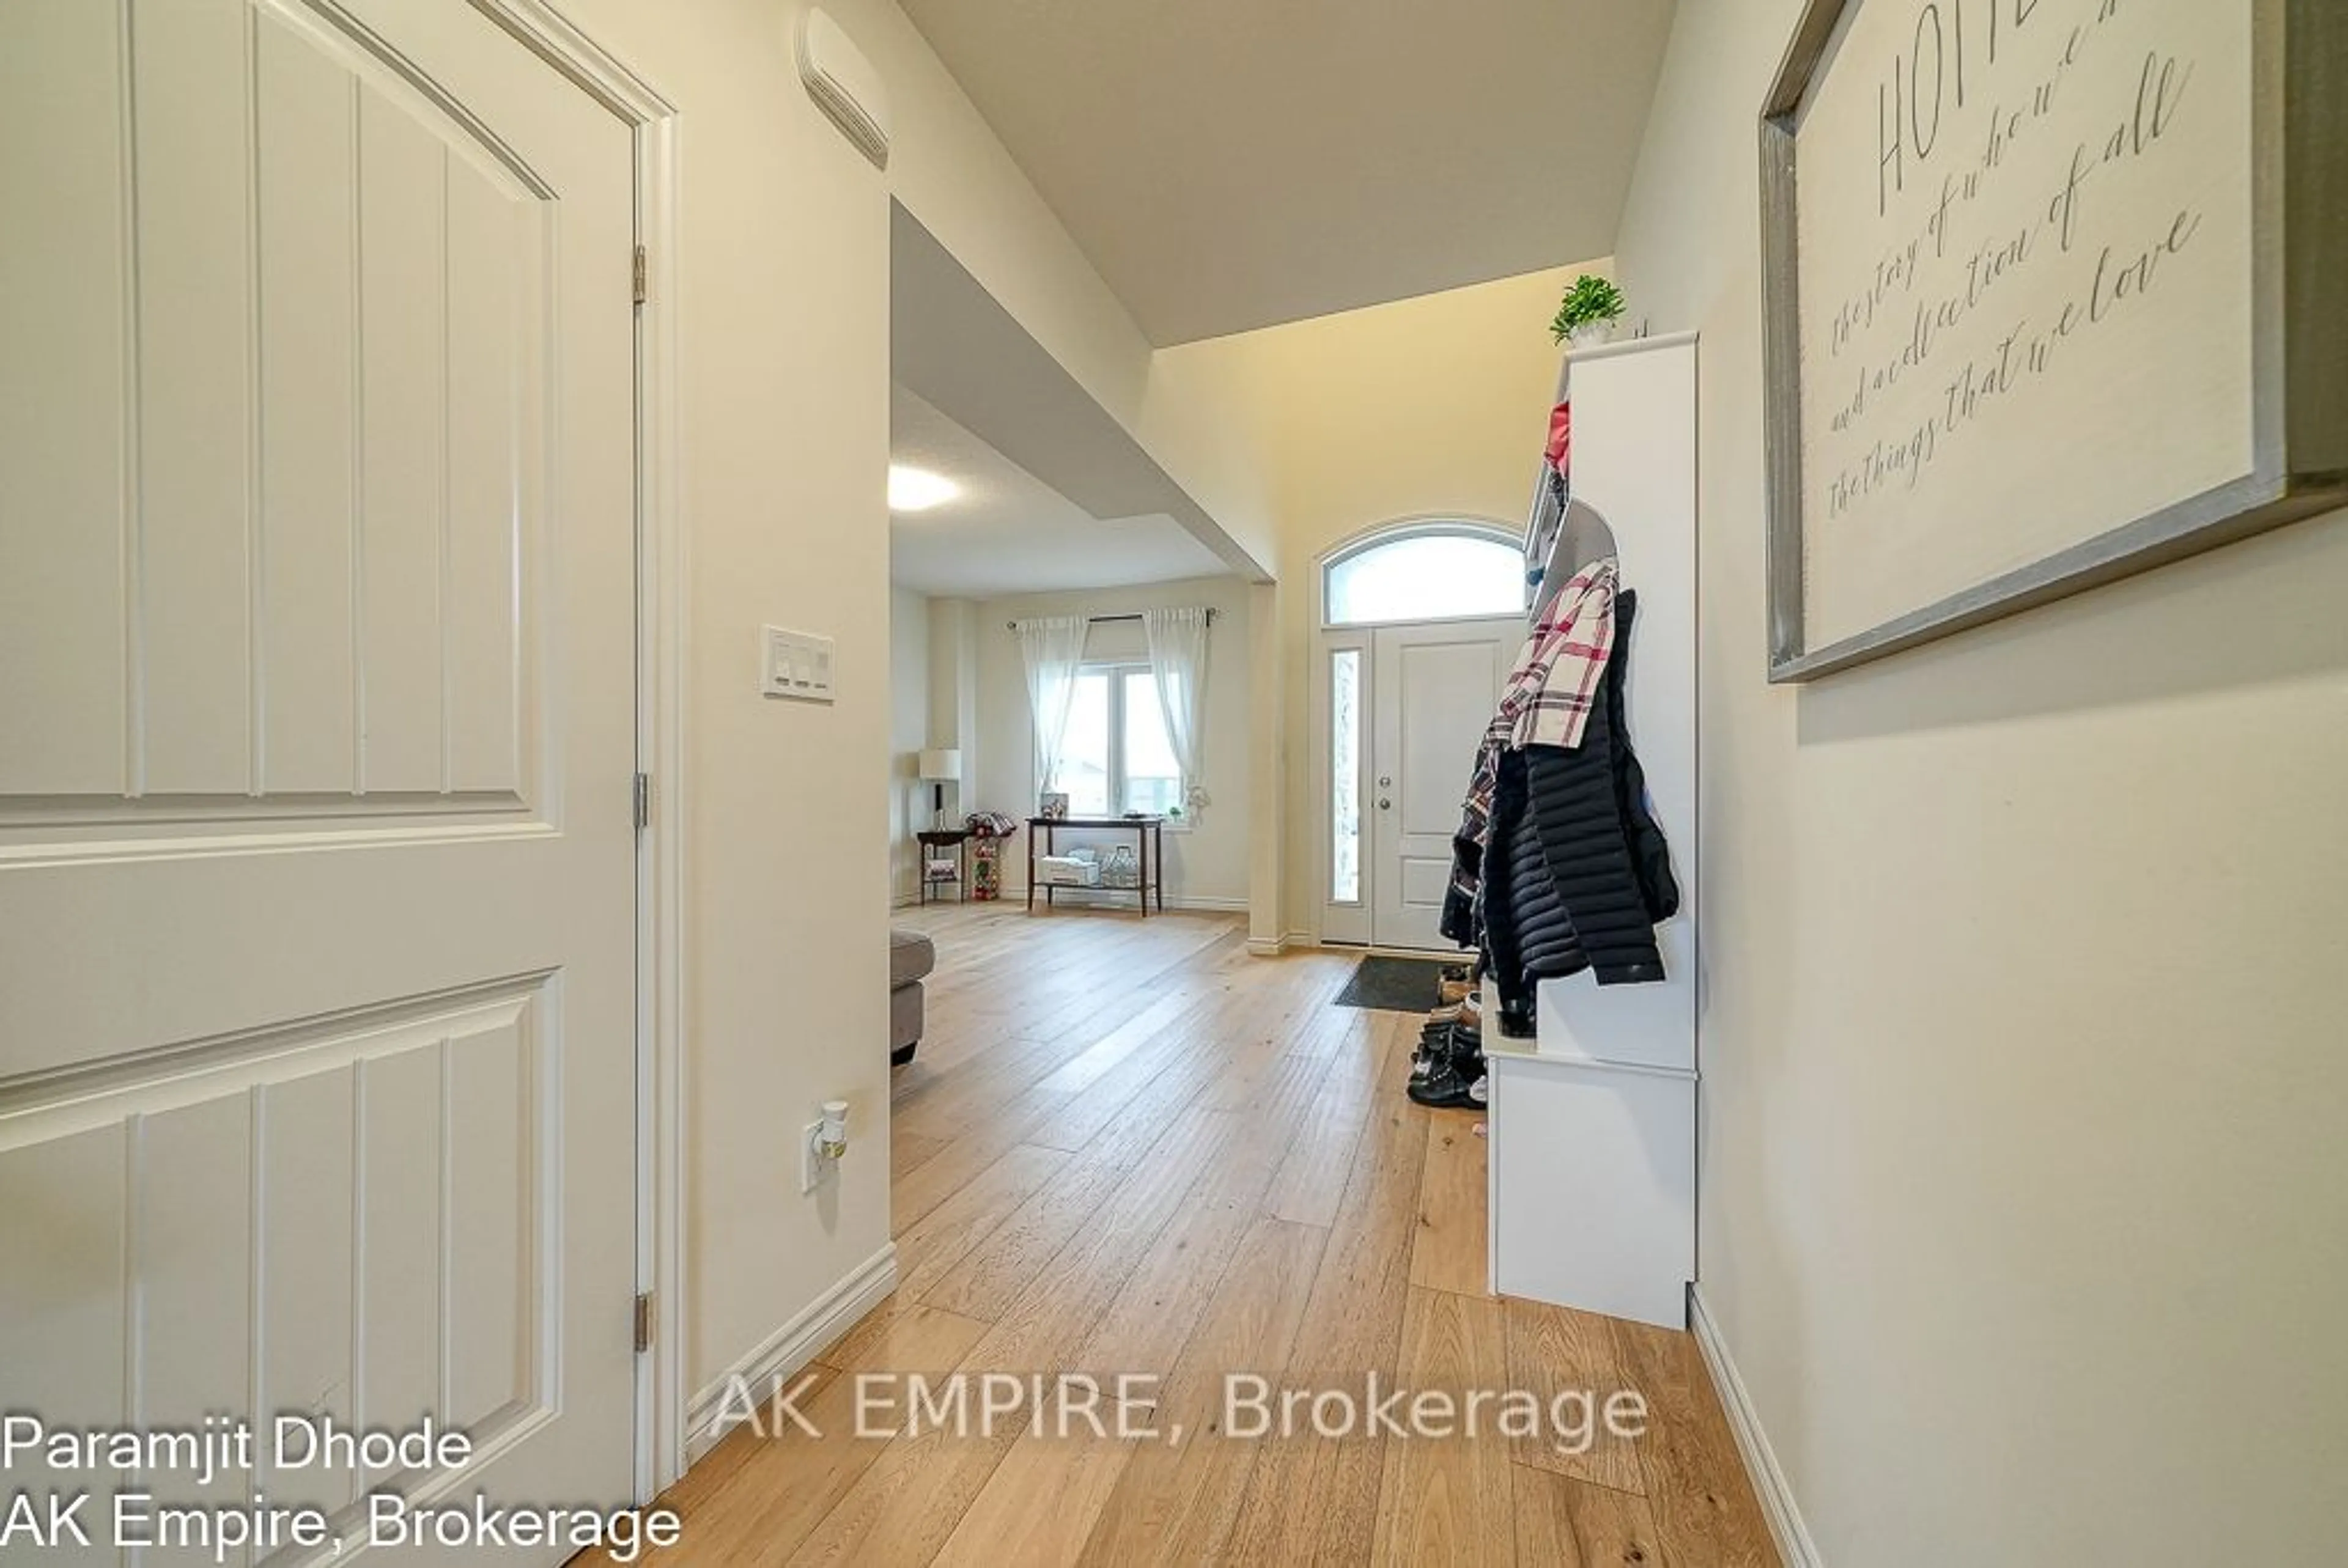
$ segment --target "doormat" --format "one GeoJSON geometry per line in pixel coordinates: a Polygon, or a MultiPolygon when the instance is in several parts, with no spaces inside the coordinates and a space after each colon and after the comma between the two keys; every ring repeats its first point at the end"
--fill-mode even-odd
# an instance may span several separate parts
{"type": "Polygon", "coordinates": [[[1443,961],[1369,956],[1362,960],[1343,989],[1334,997],[1333,1005],[1369,1009],[1400,1011],[1430,1011],[1438,1005],[1438,981],[1443,961]]]}

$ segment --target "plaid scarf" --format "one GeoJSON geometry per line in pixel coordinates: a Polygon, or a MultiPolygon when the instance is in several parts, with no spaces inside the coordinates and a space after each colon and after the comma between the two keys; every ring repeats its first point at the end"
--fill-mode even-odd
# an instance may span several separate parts
{"type": "Polygon", "coordinates": [[[1531,744],[1578,748],[1614,645],[1618,560],[1610,555],[1586,566],[1555,596],[1547,615],[1528,638],[1505,684],[1498,711],[1480,744],[1455,845],[1453,890],[1473,905],[1480,889],[1482,856],[1488,845],[1500,753],[1531,744]]]}
{"type": "Polygon", "coordinates": [[[1614,644],[1618,562],[1611,555],[1591,564],[1568,583],[1520,654],[1502,702],[1500,713],[1512,719],[1509,745],[1514,750],[1536,743],[1572,749],[1579,746],[1614,644]]]}

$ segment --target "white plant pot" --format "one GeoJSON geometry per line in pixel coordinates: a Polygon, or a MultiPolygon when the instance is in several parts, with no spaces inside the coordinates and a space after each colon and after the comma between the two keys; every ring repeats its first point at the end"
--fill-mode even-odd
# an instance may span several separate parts
{"type": "Polygon", "coordinates": [[[1576,349],[1596,347],[1613,341],[1616,323],[1610,320],[1583,323],[1571,328],[1569,336],[1570,344],[1576,349]]]}

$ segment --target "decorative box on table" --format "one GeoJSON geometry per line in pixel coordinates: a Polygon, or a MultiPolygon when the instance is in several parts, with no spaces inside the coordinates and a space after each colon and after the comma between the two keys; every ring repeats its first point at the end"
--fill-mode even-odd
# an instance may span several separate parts
{"type": "Polygon", "coordinates": [[[1066,855],[1041,855],[1034,860],[1038,885],[1056,886],[1090,887],[1102,886],[1102,868],[1096,851],[1078,846],[1066,855]]]}

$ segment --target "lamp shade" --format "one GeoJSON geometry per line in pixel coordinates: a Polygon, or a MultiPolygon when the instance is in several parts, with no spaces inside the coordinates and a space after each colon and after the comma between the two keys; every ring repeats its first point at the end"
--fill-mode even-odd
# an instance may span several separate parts
{"type": "Polygon", "coordinates": [[[962,753],[956,749],[922,749],[919,754],[920,777],[925,781],[941,782],[959,782],[962,775],[962,753]]]}

